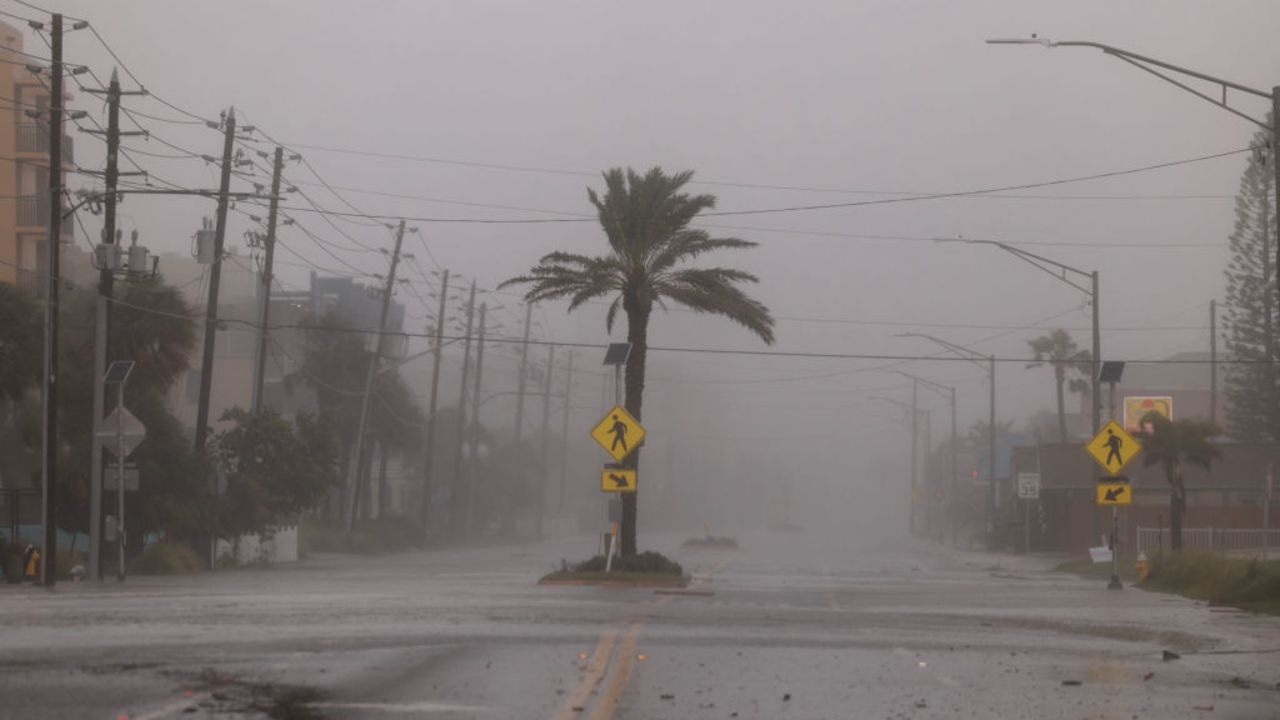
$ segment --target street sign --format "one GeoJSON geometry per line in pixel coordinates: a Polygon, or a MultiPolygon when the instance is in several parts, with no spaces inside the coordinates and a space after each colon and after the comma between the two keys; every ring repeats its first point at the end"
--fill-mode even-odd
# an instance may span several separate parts
{"type": "Polygon", "coordinates": [[[1141,449],[1141,444],[1113,420],[1109,420],[1094,438],[1085,445],[1085,449],[1094,460],[1110,475],[1115,475],[1128,464],[1141,449]]]}
{"type": "Polygon", "coordinates": [[[142,422],[125,407],[118,405],[100,424],[96,435],[99,445],[114,454],[117,449],[117,421],[123,426],[123,434],[124,452],[127,458],[146,437],[146,429],[142,422]]]}
{"type": "MultiPolygon", "coordinates": [[[[139,488],[139,472],[136,466],[131,465],[125,467],[125,490],[128,492],[136,492],[139,488]]],[[[103,489],[109,491],[115,491],[117,487],[116,481],[117,477],[118,469],[114,467],[103,467],[103,489]]]]}
{"type": "Polygon", "coordinates": [[[636,492],[637,480],[637,471],[634,469],[606,467],[601,472],[601,492],[627,492],[632,493],[636,492]]]}
{"type": "Polygon", "coordinates": [[[1040,490],[1040,483],[1041,479],[1039,473],[1018,473],[1017,477],[1018,487],[1018,497],[1021,499],[1031,500],[1039,498],[1040,490]]]}
{"type": "Polygon", "coordinates": [[[620,461],[639,445],[645,436],[646,432],[642,425],[620,405],[610,410],[591,431],[591,436],[616,461],[620,461]]]}
{"type": "Polygon", "coordinates": [[[1127,477],[1121,476],[1101,477],[1097,483],[1096,496],[1097,505],[1102,506],[1127,505],[1132,504],[1132,489],[1127,477]]]}

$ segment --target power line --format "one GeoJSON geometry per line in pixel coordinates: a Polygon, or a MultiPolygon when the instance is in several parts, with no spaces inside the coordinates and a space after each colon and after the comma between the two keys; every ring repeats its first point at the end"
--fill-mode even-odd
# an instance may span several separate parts
{"type": "MultiPolygon", "coordinates": [[[[1140,173],[1227,157],[1251,151],[1251,146],[1229,151],[1113,171],[1022,184],[997,186],[951,192],[836,203],[801,205],[729,211],[714,211],[702,213],[698,217],[721,217],[787,213],[893,204],[974,196],[1013,190],[1030,189],[1076,183],[1140,173]]],[[[523,218],[508,219],[456,217],[452,218],[403,215],[356,213],[330,210],[326,214],[432,223],[480,224],[497,225],[563,224],[596,221],[591,217],[523,218]]],[[[308,212],[315,210],[291,207],[286,209],[308,212]]]]}

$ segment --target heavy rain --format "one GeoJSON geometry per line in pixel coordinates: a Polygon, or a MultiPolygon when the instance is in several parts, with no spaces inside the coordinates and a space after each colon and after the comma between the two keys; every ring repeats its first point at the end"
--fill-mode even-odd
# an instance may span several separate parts
{"type": "Polygon", "coordinates": [[[1270,2],[1044,2],[491,1],[0,0],[0,718],[342,720],[372,718],[582,719],[1275,718],[1280,707],[1280,377],[1280,129],[1280,5],[1270,2]]]}

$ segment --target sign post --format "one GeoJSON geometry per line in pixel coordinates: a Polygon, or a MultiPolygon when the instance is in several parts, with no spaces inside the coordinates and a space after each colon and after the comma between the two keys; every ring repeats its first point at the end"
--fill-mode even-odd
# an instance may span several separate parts
{"type": "Polygon", "coordinates": [[[1024,508],[1024,554],[1028,554],[1030,550],[1030,511],[1031,501],[1039,498],[1041,479],[1039,473],[1018,473],[1017,478],[1018,488],[1018,497],[1023,500],[1024,508]]]}
{"type": "Polygon", "coordinates": [[[1108,421],[1085,447],[1086,452],[1106,471],[1107,476],[1099,477],[1096,490],[1096,501],[1098,506],[1112,506],[1112,528],[1110,544],[1112,553],[1112,576],[1108,585],[1110,589],[1122,589],[1118,573],[1118,517],[1117,506],[1132,504],[1132,489],[1127,477],[1117,475],[1141,450],[1141,444],[1113,419],[1108,421]]]}
{"type": "MultiPolygon", "coordinates": [[[[620,462],[640,443],[645,434],[644,428],[623,408],[623,367],[628,360],[632,349],[631,343],[609,343],[603,364],[614,368],[614,393],[615,405],[593,429],[590,434],[602,448],[614,458],[615,463],[620,462]]],[[[605,492],[617,492],[616,501],[619,511],[617,520],[610,516],[610,539],[606,551],[606,573],[611,571],[613,555],[617,544],[623,493],[636,493],[637,472],[634,468],[626,469],[617,465],[606,466],[602,472],[600,489],[605,492]]],[[[614,503],[610,502],[611,511],[614,503]]]]}
{"type": "Polygon", "coordinates": [[[118,564],[117,575],[118,582],[124,582],[126,545],[125,518],[126,459],[145,437],[145,427],[124,405],[125,386],[135,364],[131,361],[114,361],[108,368],[103,380],[103,385],[116,385],[117,402],[114,410],[102,427],[114,427],[114,432],[107,430],[100,431],[97,440],[105,443],[113,438],[116,463],[116,493],[117,503],[116,528],[118,564]]]}

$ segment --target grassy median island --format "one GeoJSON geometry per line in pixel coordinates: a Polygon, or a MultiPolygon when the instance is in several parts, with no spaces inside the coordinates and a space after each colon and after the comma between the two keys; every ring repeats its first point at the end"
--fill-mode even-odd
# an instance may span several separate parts
{"type": "Polygon", "coordinates": [[[1176,593],[1192,598],[1206,601],[1213,605],[1225,605],[1268,614],[1280,614],[1280,560],[1263,561],[1257,558],[1235,558],[1207,552],[1184,551],[1155,554],[1150,558],[1150,574],[1140,585],[1145,589],[1176,593]]]}
{"type": "Polygon", "coordinates": [[[605,556],[599,555],[573,565],[566,564],[559,570],[548,574],[539,579],[539,584],[562,584],[625,585],[641,587],[684,587],[687,581],[682,566],[657,552],[647,551],[631,557],[615,557],[611,572],[605,572],[605,556]]]}

